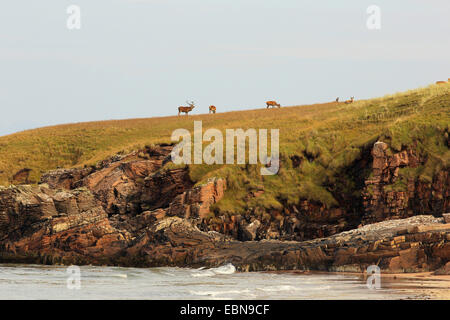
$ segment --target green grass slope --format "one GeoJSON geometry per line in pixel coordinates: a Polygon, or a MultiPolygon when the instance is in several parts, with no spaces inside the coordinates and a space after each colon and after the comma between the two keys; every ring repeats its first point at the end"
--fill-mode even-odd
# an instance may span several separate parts
{"type": "Polygon", "coordinates": [[[450,167],[450,153],[446,143],[450,128],[450,83],[418,89],[374,99],[357,101],[352,104],[332,103],[245,111],[211,114],[82,123],[45,127],[0,137],[0,184],[9,184],[14,173],[23,168],[32,168],[30,179],[37,182],[42,172],[59,167],[74,167],[93,164],[115,153],[135,150],[147,145],[169,142],[172,131],[178,128],[193,130],[193,120],[203,120],[203,129],[216,128],[224,131],[228,128],[280,128],[280,150],[282,163],[280,173],[274,176],[261,176],[257,165],[190,165],[190,176],[196,182],[201,182],[211,176],[227,177],[229,188],[226,196],[214,209],[226,212],[241,212],[251,208],[279,208],[283,205],[297,202],[301,199],[316,200],[333,207],[337,202],[336,195],[355,191],[355,186],[344,182],[350,166],[378,139],[389,143],[393,152],[415,143],[417,149],[427,157],[427,163],[413,172],[404,172],[405,175],[415,175],[425,180],[430,180],[435,171],[450,167]],[[250,191],[265,189],[264,195],[249,200],[246,196],[250,191]],[[302,164],[295,166],[292,159],[302,164]]]}

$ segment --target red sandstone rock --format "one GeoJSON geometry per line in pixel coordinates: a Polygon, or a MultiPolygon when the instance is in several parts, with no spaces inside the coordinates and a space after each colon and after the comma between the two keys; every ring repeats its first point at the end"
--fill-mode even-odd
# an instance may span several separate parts
{"type": "Polygon", "coordinates": [[[405,190],[390,190],[389,186],[393,185],[397,182],[399,169],[404,167],[415,168],[425,162],[411,148],[391,155],[388,151],[389,147],[386,143],[379,141],[374,144],[372,151],[373,160],[372,169],[372,177],[364,182],[366,186],[363,194],[365,209],[364,223],[369,223],[391,219],[397,219],[404,218],[419,214],[431,214],[440,215],[444,212],[450,209],[450,176],[449,171],[441,171],[436,174],[431,185],[422,181],[408,180],[405,190]]]}
{"type": "Polygon", "coordinates": [[[445,213],[447,214],[443,214],[444,219],[446,223],[450,223],[450,213],[445,213]]]}
{"type": "Polygon", "coordinates": [[[101,203],[108,214],[135,214],[147,210],[167,207],[174,198],[192,186],[186,169],[178,169],[159,171],[168,157],[172,148],[171,146],[163,146],[125,155],[117,155],[99,163],[94,167],[75,169],[59,169],[42,175],[41,182],[47,184],[52,188],[62,188],[71,189],[83,186],[88,188],[101,203]]]}
{"type": "Polygon", "coordinates": [[[23,168],[14,174],[12,178],[12,183],[15,184],[27,184],[31,183],[29,179],[30,172],[32,171],[31,169],[27,168],[23,168]]]}
{"type": "Polygon", "coordinates": [[[167,215],[176,216],[187,218],[204,218],[209,214],[211,205],[219,201],[224,195],[226,188],[226,183],[224,179],[212,178],[206,183],[195,187],[177,196],[168,208],[167,215]]]}
{"type": "MultiPolygon", "coordinates": [[[[65,190],[52,190],[43,185],[34,187],[25,186],[0,189],[0,262],[11,262],[116,265],[129,266],[215,266],[231,262],[241,271],[271,270],[293,270],[302,269],[338,271],[362,271],[372,264],[378,264],[384,272],[413,272],[435,270],[444,267],[450,259],[450,229],[440,220],[430,217],[415,217],[408,219],[382,222],[325,238],[301,242],[259,241],[240,242],[215,232],[202,232],[189,220],[178,217],[165,217],[165,210],[149,211],[133,216],[127,215],[114,215],[109,217],[87,189],[65,190]]],[[[199,189],[193,199],[202,199],[205,204],[212,199],[199,189]]],[[[215,180],[210,182],[215,188],[205,187],[205,190],[215,190],[220,183],[215,180]]],[[[234,217],[229,223],[237,223],[239,219],[234,217]]],[[[252,226],[258,226],[255,219],[252,226]]]]}
{"type": "MultiPolygon", "coordinates": [[[[213,266],[232,261],[240,270],[306,269],[340,271],[361,271],[371,264],[377,264],[388,272],[410,272],[434,270],[444,267],[450,256],[450,230],[446,225],[431,218],[417,219],[401,219],[424,211],[439,214],[449,209],[449,171],[438,172],[430,185],[410,180],[405,191],[388,190],[384,187],[397,181],[400,166],[416,167],[423,162],[411,149],[390,155],[387,144],[378,141],[373,148],[372,178],[365,181],[366,191],[363,196],[366,210],[364,224],[387,219],[397,219],[346,231],[360,224],[360,213],[352,209],[352,198],[339,197],[340,208],[329,208],[322,204],[304,200],[287,208],[257,213],[263,219],[255,221],[255,212],[250,210],[243,215],[223,215],[211,218],[210,207],[222,198],[226,190],[226,180],[213,178],[203,185],[193,187],[187,168],[165,169],[162,165],[167,161],[171,146],[158,147],[122,156],[111,157],[93,167],[52,171],[41,178],[48,185],[0,188],[0,261],[48,263],[105,264],[131,266],[213,266]],[[259,242],[254,239],[300,240],[302,242],[285,242],[270,240],[259,242]]],[[[265,192],[260,188],[248,197],[256,197],[265,192]]]]}
{"type": "Polygon", "coordinates": [[[78,260],[84,263],[107,260],[120,251],[123,246],[116,246],[116,242],[126,242],[123,234],[112,227],[105,212],[89,191],[85,189],[77,189],[72,191],[54,190],[43,185],[34,187],[30,186],[13,187],[0,189],[0,251],[4,261],[51,263],[70,263],[78,260]],[[47,257],[51,257],[51,261],[46,261],[47,257]]]}
{"type": "Polygon", "coordinates": [[[442,267],[435,272],[436,275],[450,275],[450,261],[448,262],[442,267]]]}

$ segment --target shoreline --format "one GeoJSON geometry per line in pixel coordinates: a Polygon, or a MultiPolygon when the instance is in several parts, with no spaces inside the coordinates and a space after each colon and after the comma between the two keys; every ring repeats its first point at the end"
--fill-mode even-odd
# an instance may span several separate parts
{"type": "MultiPolygon", "coordinates": [[[[433,272],[401,273],[383,273],[382,271],[381,276],[382,289],[406,290],[417,297],[414,299],[446,300],[450,300],[450,275],[438,275],[433,272]]],[[[265,273],[279,274],[284,273],[303,275],[311,275],[315,274],[328,275],[334,275],[353,276],[357,277],[362,281],[367,280],[367,274],[364,272],[338,272],[316,271],[284,270],[279,271],[265,271],[265,273]]]]}
{"type": "MultiPolygon", "coordinates": [[[[419,273],[393,273],[381,274],[381,287],[380,294],[386,293],[392,295],[391,299],[398,300],[450,300],[450,275],[437,275],[430,272],[421,272],[419,273]]],[[[364,285],[367,278],[367,273],[349,272],[304,271],[296,270],[285,270],[281,271],[258,271],[250,273],[271,274],[278,275],[283,279],[283,275],[324,276],[334,276],[332,275],[342,276],[342,279],[331,278],[330,281],[336,282],[344,281],[343,285],[347,287],[350,286],[356,290],[367,290],[364,285]]],[[[39,265],[35,264],[31,265],[27,264],[0,264],[0,267],[7,266],[15,268],[34,266],[39,267],[59,268],[63,266],[52,265],[48,266],[39,265]]],[[[371,296],[378,300],[377,295],[374,296],[368,292],[365,297],[370,299],[371,296]]],[[[235,270],[235,275],[248,273],[235,270]]],[[[180,269],[196,270],[196,268],[189,268],[182,268],[180,269]]],[[[224,273],[215,273],[220,277],[224,273]]],[[[233,273],[227,273],[229,277],[233,273]]],[[[145,269],[154,269],[152,268],[142,268],[145,269]]],[[[306,278],[302,277],[299,281],[306,278]]],[[[209,269],[203,269],[204,272],[209,269]]],[[[338,283],[337,288],[341,286],[338,283]]],[[[116,273],[116,270],[111,272],[116,273]]]]}

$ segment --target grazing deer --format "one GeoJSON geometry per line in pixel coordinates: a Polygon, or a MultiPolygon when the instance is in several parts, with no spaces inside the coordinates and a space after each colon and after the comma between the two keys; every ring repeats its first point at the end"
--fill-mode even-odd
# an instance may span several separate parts
{"type": "Polygon", "coordinates": [[[354,97],[350,97],[352,98],[350,100],[346,100],[345,102],[346,104],[350,104],[354,102],[354,97]]]}
{"type": "Polygon", "coordinates": [[[267,108],[267,110],[270,106],[275,107],[276,105],[279,109],[280,108],[280,104],[279,104],[275,101],[268,101],[266,102],[267,108]]]}
{"type": "Polygon", "coordinates": [[[180,115],[180,113],[184,112],[186,115],[195,108],[195,105],[193,101],[190,102],[186,101],[189,106],[188,107],[184,106],[182,106],[178,107],[178,115],[180,115]]]}
{"type": "Polygon", "coordinates": [[[215,115],[216,111],[216,107],[213,105],[212,104],[209,108],[209,113],[214,113],[215,115]]]}
{"type": "Polygon", "coordinates": [[[335,101],[338,103],[339,103],[339,97],[337,97],[335,101]]]}

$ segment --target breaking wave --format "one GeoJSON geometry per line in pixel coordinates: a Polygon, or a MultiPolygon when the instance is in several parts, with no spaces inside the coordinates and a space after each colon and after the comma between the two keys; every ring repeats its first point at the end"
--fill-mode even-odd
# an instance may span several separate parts
{"type": "Polygon", "coordinates": [[[208,269],[202,268],[200,268],[194,271],[192,271],[191,276],[196,277],[209,277],[217,275],[225,275],[232,274],[236,272],[236,268],[230,263],[223,266],[208,269]]]}
{"type": "Polygon", "coordinates": [[[209,297],[215,299],[221,299],[242,298],[254,298],[258,297],[254,294],[253,294],[251,290],[247,289],[244,289],[240,290],[232,290],[216,291],[210,290],[212,291],[194,291],[196,290],[189,291],[191,295],[198,296],[209,297]]]}
{"type": "MultiPolygon", "coordinates": [[[[196,269],[163,267],[159,268],[132,268],[81,266],[81,283],[83,290],[60,290],[67,285],[68,274],[65,267],[55,266],[0,264],[0,299],[149,299],[262,299],[408,299],[423,298],[425,293],[417,293],[416,289],[436,283],[427,280],[425,285],[422,279],[408,281],[411,290],[406,290],[404,280],[392,284],[402,289],[387,287],[382,290],[367,290],[366,281],[354,275],[314,274],[305,275],[288,273],[238,272],[231,263],[215,268],[202,268],[196,269]]],[[[432,298],[435,294],[430,292],[425,294],[432,298]]],[[[439,280],[436,288],[443,288],[439,280]]]]}

